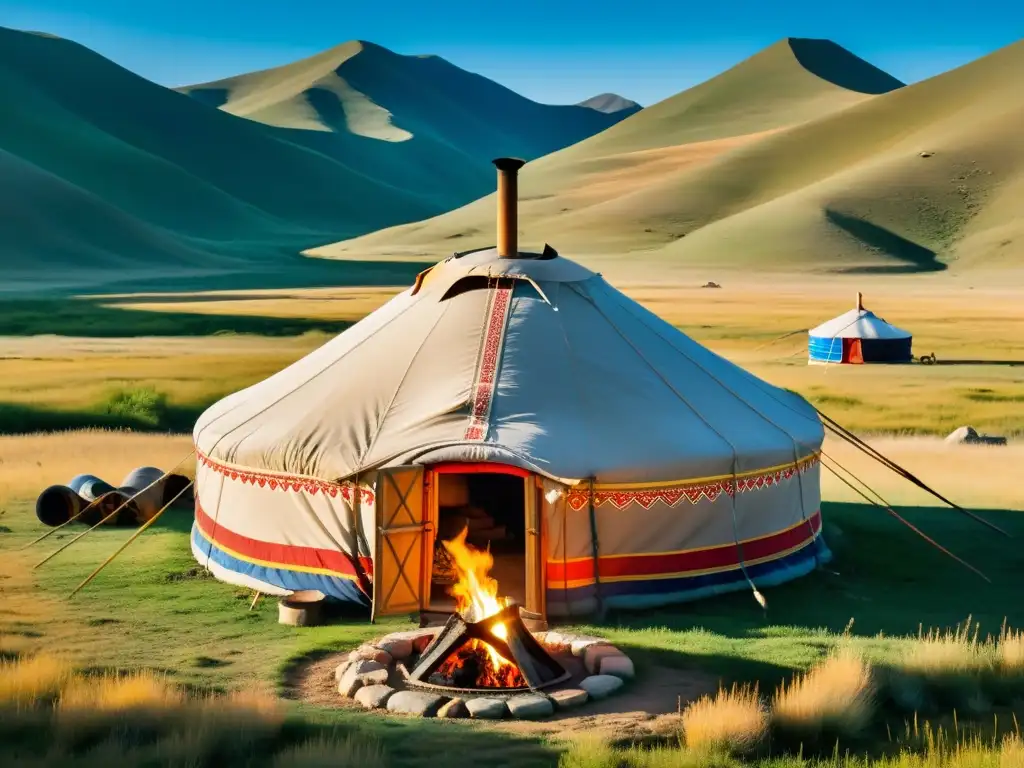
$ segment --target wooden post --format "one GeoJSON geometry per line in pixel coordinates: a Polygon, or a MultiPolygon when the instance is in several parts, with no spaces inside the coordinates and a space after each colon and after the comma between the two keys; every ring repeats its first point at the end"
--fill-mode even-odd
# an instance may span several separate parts
{"type": "Polygon", "coordinates": [[[864,307],[863,306],[863,294],[858,291],[857,294],[857,298],[856,309],[859,311],[863,311],[864,307]]]}
{"type": "Polygon", "coordinates": [[[499,158],[492,161],[498,170],[497,191],[497,253],[502,258],[518,258],[517,185],[517,172],[526,162],[517,158],[499,158]]]}

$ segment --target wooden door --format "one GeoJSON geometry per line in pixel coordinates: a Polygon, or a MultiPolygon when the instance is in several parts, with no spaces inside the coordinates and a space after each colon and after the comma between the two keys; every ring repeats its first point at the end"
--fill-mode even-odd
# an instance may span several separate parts
{"type": "Polygon", "coordinates": [[[541,489],[534,476],[524,479],[524,504],[526,535],[525,560],[525,593],[524,618],[530,619],[531,628],[546,628],[546,594],[544,534],[541,497],[541,489]]]}
{"type": "Polygon", "coordinates": [[[425,502],[424,469],[420,466],[402,466],[379,470],[376,491],[376,541],[373,577],[373,597],[371,621],[380,616],[414,613],[424,608],[424,569],[432,566],[426,547],[430,523],[425,502]]]}

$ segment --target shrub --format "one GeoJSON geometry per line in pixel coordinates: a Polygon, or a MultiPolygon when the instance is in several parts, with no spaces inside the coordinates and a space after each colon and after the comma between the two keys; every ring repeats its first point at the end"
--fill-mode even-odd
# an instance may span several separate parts
{"type": "Polygon", "coordinates": [[[135,387],[116,390],[108,394],[102,405],[101,411],[110,416],[135,424],[156,427],[163,423],[167,414],[167,396],[150,387],[135,387]]]}
{"type": "Polygon", "coordinates": [[[689,748],[704,750],[719,750],[734,754],[742,754],[755,751],[767,737],[768,715],[761,701],[756,687],[734,686],[729,691],[721,690],[714,697],[706,696],[693,703],[683,712],[682,723],[685,742],[689,748]]]}
{"type": "Polygon", "coordinates": [[[789,736],[815,741],[824,736],[837,737],[850,737],[858,735],[870,724],[875,711],[875,684],[870,665],[859,655],[846,649],[831,656],[825,661],[804,674],[796,676],[789,684],[783,684],[775,694],[772,710],[772,727],[789,736]]]}

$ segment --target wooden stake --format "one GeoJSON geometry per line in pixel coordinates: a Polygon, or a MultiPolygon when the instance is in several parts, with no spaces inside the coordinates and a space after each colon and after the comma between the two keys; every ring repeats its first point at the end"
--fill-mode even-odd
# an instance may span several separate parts
{"type": "Polygon", "coordinates": [[[252,601],[249,608],[249,611],[252,611],[256,605],[257,602],[261,596],[261,592],[257,590],[255,593],[252,601]]]}
{"type": "Polygon", "coordinates": [[[149,527],[182,495],[194,484],[190,482],[181,489],[177,495],[173,498],[163,507],[149,520],[144,524],[117,550],[98,567],[69,594],[69,598],[73,596],[91,581],[104,568],[111,562],[139,536],[149,527]]]}

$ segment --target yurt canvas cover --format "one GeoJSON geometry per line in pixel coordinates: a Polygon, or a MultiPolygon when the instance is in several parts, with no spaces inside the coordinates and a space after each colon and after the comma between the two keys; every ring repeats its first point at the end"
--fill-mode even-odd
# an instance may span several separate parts
{"type": "Polygon", "coordinates": [[[912,338],[911,334],[888,323],[863,307],[861,294],[858,294],[857,307],[809,331],[809,361],[813,363],[833,363],[852,364],[875,363],[902,363],[912,361],[912,338]]]}
{"type": "Polygon", "coordinates": [[[374,605],[375,614],[426,609],[437,519],[437,477],[445,471],[500,471],[526,477],[527,608],[543,615],[579,615],[598,607],[650,607],[744,587],[748,578],[759,585],[776,584],[806,573],[828,554],[820,537],[819,453],[824,430],[813,408],[796,394],[771,386],[703,347],[609,285],[602,277],[546,248],[543,254],[520,253],[507,232],[503,246],[456,255],[431,268],[411,287],[354,326],[284,370],[215,404],[202,415],[193,431],[199,459],[192,547],[197,560],[224,581],[275,594],[311,588],[336,598],[374,605]]]}

